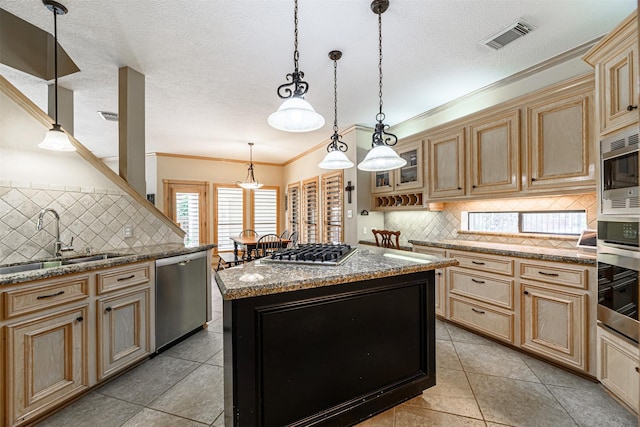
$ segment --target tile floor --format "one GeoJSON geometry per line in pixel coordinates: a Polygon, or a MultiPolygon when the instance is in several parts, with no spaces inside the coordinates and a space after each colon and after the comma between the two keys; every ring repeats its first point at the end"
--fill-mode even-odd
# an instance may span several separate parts
{"type": "MultiPolygon", "coordinates": [[[[427,390],[421,395],[361,423],[357,427],[478,426],[536,426],[547,427],[572,426],[617,427],[638,425],[636,417],[612,398],[599,385],[444,322],[437,321],[437,385],[427,390]]],[[[87,395],[38,424],[39,427],[59,426],[88,427],[169,427],[224,426],[223,408],[222,305],[219,293],[214,293],[214,316],[209,328],[200,332],[87,395]]]]}

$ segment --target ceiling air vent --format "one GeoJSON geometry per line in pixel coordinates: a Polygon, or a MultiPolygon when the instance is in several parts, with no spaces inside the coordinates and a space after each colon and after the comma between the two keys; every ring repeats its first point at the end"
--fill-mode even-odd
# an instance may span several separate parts
{"type": "Polygon", "coordinates": [[[118,120],[118,115],[117,113],[102,111],[98,111],[98,113],[104,120],[109,121],[117,122],[118,120]]]}
{"type": "Polygon", "coordinates": [[[521,19],[520,19],[497,33],[490,36],[481,42],[482,44],[495,50],[499,50],[508,44],[534,30],[534,26],[521,19]]]}

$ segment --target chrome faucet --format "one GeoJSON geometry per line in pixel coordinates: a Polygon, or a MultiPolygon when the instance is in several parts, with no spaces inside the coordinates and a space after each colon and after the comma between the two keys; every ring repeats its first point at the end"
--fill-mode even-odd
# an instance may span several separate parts
{"type": "Polygon", "coordinates": [[[74,250],[73,246],[73,236],[72,236],[70,244],[66,247],[60,239],[60,235],[59,226],[60,218],[58,214],[54,209],[50,208],[46,208],[41,210],[38,218],[36,227],[37,231],[42,230],[43,226],[43,218],[46,213],[50,212],[54,215],[55,219],[55,230],[56,240],[54,244],[54,252],[55,256],[61,256],[63,252],[70,251],[74,250]]]}

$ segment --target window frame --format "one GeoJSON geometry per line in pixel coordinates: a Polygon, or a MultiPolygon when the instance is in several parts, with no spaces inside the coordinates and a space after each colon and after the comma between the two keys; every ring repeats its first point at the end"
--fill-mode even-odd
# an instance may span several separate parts
{"type": "Polygon", "coordinates": [[[322,207],[321,211],[322,239],[323,242],[331,243],[333,240],[330,235],[332,228],[339,227],[339,236],[338,241],[343,243],[344,237],[344,175],[342,170],[325,173],[321,177],[321,202],[322,207]],[[338,196],[331,196],[338,201],[340,211],[338,225],[334,224],[334,216],[329,215],[330,206],[329,201],[330,193],[327,188],[328,185],[335,185],[334,178],[337,178],[338,196]]]}
{"type": "Polygon", "coordinates": [[[320,207],[320,183],[319,176],[318,176],[302,181],[301,190],[301,241],[304,243],[321,243],[319,241],[322,237],[322,223],[320,207]],[[309,217],[309,205],[308,201],[309,197],[309,188],[315,186],[315,204],[314,209],[316,216],[316,220],[314,233],[315,237],[314,241],[309,241],[309,235],[310,235],[307,218],[309,217]]]}
{"type": "Polygon", "coordinates": [[[176,220],[175,212],[176,208],[176,193],[197,193],[199,202],[198,206],[199,222],[199,245],[208,243],[210,238],[209,229],[209,181],[174,180],[164,179],[163,184],[164,201],[163,206],[164,214],[180,227],[176,220]]]}
{"type": "Polygon", "coordinates": [[[255,191],[266,190],[276,190],[276,200],[275,204],[276,216],[276,230],[275,234],[279,235],[282,231],[281,227],[280,214],[280,186],[268,186],[264,185],[260,189],[252,190],[245,190],[245,196],[247,191],[249,192],[248,197],[249,204],[250,208],[249,228],[255,230],[255,191]]]}
{"type": "Polygon", "coordinates": [[[588,220],[587,211],[583,209],[573,209],[569,210],[542,210],[520,211],[470,211],[463,213],[467,215],[466,221],[462,219],[461,224],[466,224],[466,229],[461,230],[470,233],[483,233],[506,234],[538,235],[579,236],[582,230],[575,233],[563,232],[528,231],[523,231],[523,216],[527,214],[557,214],[582,213],[585,217],[585,223],[584,228],[588,229],[588,220]],[[501,230],[497,231],[477,230],[471,230],[470,227],[469,215],[474,214],[490,214],[488,213],[509,214],[517,214],[517,231],[507,231],[501,230]]]}
{"type": "MultiPolygon", "coordinates": [[[[219,231],[218,206],[219,199],[218,194],[218,189],[224,188],[237,189],[242,192],[242,204],[243,208],[242,217],[242,230],[247,229],[247,214],[246,210],[248,205],[248,198],[247,191],[241,188],[234,184],[226,184],[214,183],[213,186],[214,201],[213,202],[214,224],[214,233],[213,240],[219,247],[219,239],[218,241],[219,231]]],[[[233,250],[224,250],[220,251],[218,246],[215,249],[215,253],[222,252],[230,252],[233,250]]]]}

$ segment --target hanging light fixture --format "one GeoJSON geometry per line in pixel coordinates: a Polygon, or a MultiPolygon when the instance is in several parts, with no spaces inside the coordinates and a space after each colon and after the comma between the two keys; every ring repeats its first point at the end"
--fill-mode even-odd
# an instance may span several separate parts
{"type": "Polygon", "coordinates": [[[385,115],[383,111],[382,89],[383,85],[382,78],[382,21],[381,16],[387,9],[389,5],[389,0],[374,0],[371,4],[371,8],[374,13],[378,15],[379,41],[379,111],[376,117],[377,122],[375,126],[375,130],[372,136],[372,148],[367,154],[364,160],[357,166],[359,170],[370,171],[381,171],[397,169],[406,165],[407,161],[398,155],[391,147],[397,143],[398,138],[393,134],[386,132],[389,126],[384,124],[385,115]]]}
{"type": "Polygon", "coordinates": [[[267,120],[270,125],[277,129],[290,132],[306,132],[316,130],[322,127],[325,123],[324,118],[318,113],[314,109],[304,98],[308,90],[309,84],[302,80],[305,74],[298,67],[299,56],[298,45],[298,1],[295,0],[294,13],[294,72],[286,75],[286,79],[291,81],[278,87],[277,93],[280,98],[285,100],[276,112],[272,113],[267,120]]]}
{"type": "Polygon", "coordinates": [[[75,151],[76,149],[71,143],[66,133],[62,130],[58,120],[58,55],[57,32],[57,15],[64,15],[69,11],[64,5],[52,0],[42,0],[47,9],[53,12],[54,20],[54,73],[55,79],[54,94],[55,102],[54,107],[55,123],[52,128],[47,132],[43,141],[38,146],[38,148],[57,151],[75,151]]]}
{"type": "Polygon", "coordinates": [[[242,182],[238,180],[235,184],[245,189],[257,189],[262,187],[264,185],[257,181],[254,175],[254,166],[252,162],[252,148],[255,143],[248,143],[250,150],[250,162],[248,168],[246,180],[242,182]]]}
{"type": "Polygon", "coordinates": [[[333,129],[334,133],[331,137],[331,141],[327,147],[328,153],[323,160],[318,166],[324,169],[346,169],[354,166],[354,165],[345,154],[349,146],[339,138],[342,136],[338,134],[337,117],[337,61],[342,57],[342,52],[335,50],[330,52],[329,53],[329,58],[334,61],[334,120],[333,129]]]}

